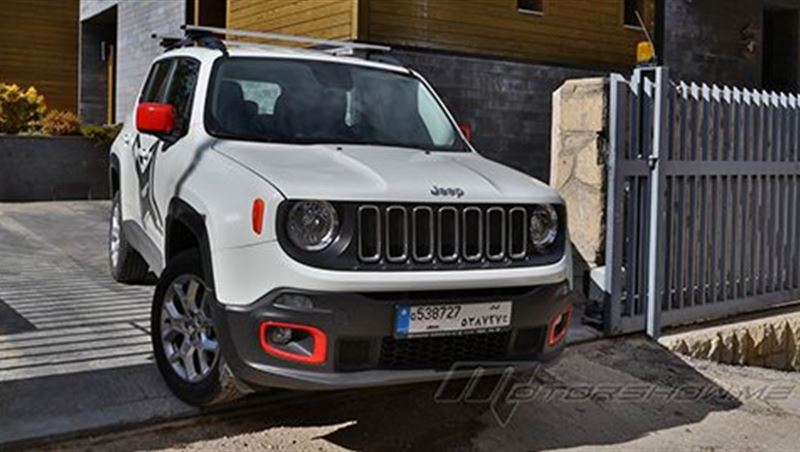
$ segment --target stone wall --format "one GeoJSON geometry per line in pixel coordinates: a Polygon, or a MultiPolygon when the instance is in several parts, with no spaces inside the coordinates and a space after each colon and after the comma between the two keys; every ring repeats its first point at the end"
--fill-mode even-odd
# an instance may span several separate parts
{"type": "MultiPolygon", "coordinates": [[[[600,78],[569,80],[553,94],[552,106],[553,110],[551,184],[565,200],[567,206],[570,235],[576,254],[586,271],[603,264],[605,237],[605,189],[606,181],[605,160],[607,149],[608,99],[607,80],[600,78]]],[[[579,277],[581,272],[575,272],[579,277]]]]}
{"type": "Polygon", "coordinates": [[[697,359],[705,359],[728,364],[765,367],[782,370],[800,371],[800,312],[791,313],[750,320],[662,337],[661,342],[671,350],[697,359]]]}

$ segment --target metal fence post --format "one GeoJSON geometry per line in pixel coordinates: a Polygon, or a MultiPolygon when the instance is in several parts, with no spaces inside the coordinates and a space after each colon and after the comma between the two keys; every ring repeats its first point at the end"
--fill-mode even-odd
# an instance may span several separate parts
{"type": "Polygon", "coordinates": [[[605,284],[606,290],[604,312],[605,334],[610,335],[616,334],[620,331],[621,310],[620,303],[622,292],[622,276],[623,230],[624,214],[623,210],[624,188],[623,180],[618,171],[618,166],[624,156],[624,146],[625,140],[624,133],[627,114],[626,93],[621,91],[629,89],[628,83],[621,74],[611,74],[609,80],[609,150],[607,160],[607,186],[606,241],[605,284]]]}
{"type": "Polygon", "coordinates": [[[654,80],[653,98],[654,102],[653,115],[652,150],[649,160],[651,170],[650,179],[650,201],[647,272],[646,323],[646,335],[657,339],[661,332],[661,296],[664,286],[664,263],[665,196],[666,180],[663,169],[663,160],[667,158],[667,142],[666,136],[669,126],[669,115],[668,93],[669,85],[668,70],[662,66],[647,71],[652,73],[654,80]]]}

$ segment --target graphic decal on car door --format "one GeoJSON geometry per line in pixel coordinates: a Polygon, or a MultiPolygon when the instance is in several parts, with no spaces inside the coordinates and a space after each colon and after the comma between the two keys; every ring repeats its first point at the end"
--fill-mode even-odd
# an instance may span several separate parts
{"type": "Polygon", "coordinates": [[[155,196],[153,190],[153,184],[156,158],[159,149],[163,147],[163,140],[156,140],[148,147],[142,145],[141,134],[137,134],[132,148],[139,184],[139,198],[142,224],[146,224],[146,220],[149,214],[153,224],[159,231],[163,231],[163,226],[159,209],[155,200],[155,196]]]}

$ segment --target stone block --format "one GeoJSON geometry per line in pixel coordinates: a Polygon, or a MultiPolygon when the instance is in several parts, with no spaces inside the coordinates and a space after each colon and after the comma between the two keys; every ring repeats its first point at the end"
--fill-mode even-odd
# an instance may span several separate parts
{"type": "Polygon", "coordinates": [[[728,364],[766,367],[775,369],[800,371],[800,313],[795,312],[701,329],[664,337],[660,339],[667,348],[675,352],[702,359],[707,359],[728,364]]]}
{"type": "Polygon", "coordinates": [[[564,131],[591,131],[600,132],[606,129],[606,80],[599,78],[569,80],[560,89],[562,101],[559,120],[564,131]]]}
{"type": "Polygon", "coordinates": [[[607,83],[603,78],[568,80],[553,95],[553,117],[551,145],[551,184],[566,201],[569,219],[570,237],[579,256],[591,268],[603,264],[605,207],[605,175],[604,142],[600,137],[604,136],[607,122],[607,83]]]}
{"type": "Polygon", "coordinates": [[[596,136],[590,137],[591,139],[587,140],[584,146],[579,149],[576,158],[576,164],[572,174],[583,182],[601,191],[605,178],[605,167],[601,155],[603,151],[600,146],[600,139],[596,136]]]}

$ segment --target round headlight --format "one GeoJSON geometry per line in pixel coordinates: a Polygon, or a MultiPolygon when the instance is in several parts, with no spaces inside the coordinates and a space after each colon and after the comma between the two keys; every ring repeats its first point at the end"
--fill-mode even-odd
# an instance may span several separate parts
{"type": "Polygon", "coordinates": [[[299,248],[306,251],[321,251],[331,244],[337,235],[339,223],[336,211],[330,203],[322,201],[302,201],[293,205],[288,215],[287,233],[290,240],[299,248]]]}
{"type": "Polygon", "coordinates": [[[558,216],[556,210],[550,205],[538,205],[533,208],[531,215],[529,229],[531,240],[535,247],[541,249],[548,247],[554,242],[558,234],[558,216]]]}

